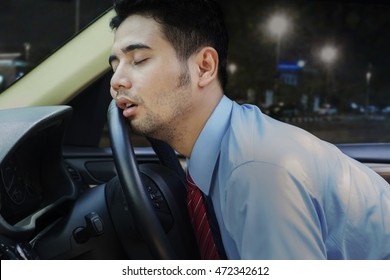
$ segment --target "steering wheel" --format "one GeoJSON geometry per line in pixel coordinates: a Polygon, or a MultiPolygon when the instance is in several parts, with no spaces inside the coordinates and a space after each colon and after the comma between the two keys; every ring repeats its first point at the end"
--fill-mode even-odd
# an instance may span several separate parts
{"type": "Polygon", "coordinates": [[[163,228],[144,188],[137,162],[135,156],[130,136],[131,134],[130,127],[127,121],[123,116],[121,110],[116,105],[115,100],[112,100],[108,109],[108,122],[110,139],[115,163],[119,180],[121,184],[124,195],[135,222],[140,232],[144,238],[153,256],[159,259],[177,259],[176,254],[163,228]]]}

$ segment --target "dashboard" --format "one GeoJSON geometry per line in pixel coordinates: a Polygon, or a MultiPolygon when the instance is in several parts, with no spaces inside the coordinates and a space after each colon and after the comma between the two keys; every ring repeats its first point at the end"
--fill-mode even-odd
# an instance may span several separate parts
{"type": "Polygon", "coordinates": [[[38,209],[44,201],[44,197],[45,193],[43,189],[42,178],[43,161],[45,152],[44,148],[47,144],[47,133],[41,132],[31,137],[13,152],[0,166],[0,189],[1,213],[4,219],[13,225],[38,209]]]}
{"type": "Polygon", "coordinates": [[[0,234],[12,235],[14,233],[30,233],[37,230],[37,226],[44,218],[64,201],[68,201],[76,197],[76,189],[64,165],[62,157],[62,139],[69,119],[71,115],[71,108],[66,106],[51,106],[47,107],[36,107],[0,110],[0,128],[2,132],[0,139],[0,234]]]}

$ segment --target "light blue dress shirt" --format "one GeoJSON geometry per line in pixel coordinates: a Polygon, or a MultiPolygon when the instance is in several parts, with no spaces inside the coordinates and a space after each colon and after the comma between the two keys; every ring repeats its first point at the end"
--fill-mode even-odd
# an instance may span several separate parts
{"type": "Polygon", "coordinates": [[[390,259],[390,186],[386,181],[371,169],[345,155],[333,145],[321,140],[301,129],[273,119],[262,113],[257,107],[250,105],[239,105],[224,96],[206,124],[195,144],[191,157],[187,162],[189,171],[193,179],[203,192],[211,197],[226,253],[229,259],[390,259]]]}

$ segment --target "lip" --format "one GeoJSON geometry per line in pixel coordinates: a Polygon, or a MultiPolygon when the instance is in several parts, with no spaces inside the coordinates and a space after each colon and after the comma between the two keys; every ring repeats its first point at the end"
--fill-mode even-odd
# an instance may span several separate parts
{"type": "Polygon", "coordinates": [[[134,105],[136,104],[132,105],[131,107],[127,108],[126,106],[124,110],[123,108],[123,113],[124,117],[128,118],[129,117],[134,116],[136,111],[138,107],[138,105],[134,105]]]}
{"type": "Polygon", "coordinates": [[[123,110],[123,115],[128,118],[134,115],[138,107],[138,104],[134,102],[127,97],[125,96],[120,96],[116,101],[117,106],[121,109],[123,110]],[[129,106],[128,108],[128,104],[131,104],[130,108],[129,106]]]}

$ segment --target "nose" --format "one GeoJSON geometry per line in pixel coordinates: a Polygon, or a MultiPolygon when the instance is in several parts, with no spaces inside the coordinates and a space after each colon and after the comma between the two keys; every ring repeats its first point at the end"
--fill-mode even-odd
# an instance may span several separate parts
{"type": "Polygon", "coordinates": [[[127,90],[131,88],[132,86],[132,84],[130,80],[130,76],[129,73],[118,68],[113,74],[111,78],[111,83],[110,81],[111,89],[111,94],[114,99],[116,94],[119,90],[127,90]]]}

